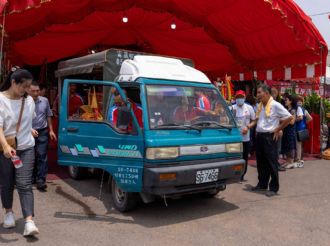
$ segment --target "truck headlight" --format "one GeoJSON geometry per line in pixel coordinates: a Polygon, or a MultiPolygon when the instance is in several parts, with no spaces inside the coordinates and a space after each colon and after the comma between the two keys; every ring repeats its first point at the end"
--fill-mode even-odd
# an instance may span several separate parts
{"type": "Polygon", "coordinates": [[[179,148],[177,147],[166,147],[162,148],[148,148],[146,152],[146,158],[149,159],[153,160],[164,159],[173,159],[178,157],[179,155],[179,148]]]}
{"type": "Polygon", "coordinates": [[[226,144],[226,152],[229,153],[241,153],[243,148],[242,147],[242,143],[232,143],[230,144],[226,144]]]}

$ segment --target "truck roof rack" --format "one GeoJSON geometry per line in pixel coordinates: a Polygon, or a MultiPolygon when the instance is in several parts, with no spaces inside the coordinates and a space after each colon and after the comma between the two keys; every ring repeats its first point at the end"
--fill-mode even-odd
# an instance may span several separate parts
{"type": "Polygon", "coordinates": [[[191,59],[171,57],[161,56],[141,52],[118,49],[110,49],[101,52],[67,60],[59,63],[58,69],[55,73],[57,78],[64,78],[68,76],[73,76],[85,74],[91,74],[102,71],[103,75],[103,80],[114,81],[119,77],[121,81],[124,81],[124,77],[128,81],[133,81],[139,77],[177,80],[188,81],[198,81],[204,83],[210,83],[207,77],[201,72],[195,69],[193,61],[191,59]],[[135,69],[135,73],[131,74],[130,70],[135,69]],[[160,70],[160,66],[165,67],[160,70]],[[138,56],[136,60],[134,56],[138,56]]]}

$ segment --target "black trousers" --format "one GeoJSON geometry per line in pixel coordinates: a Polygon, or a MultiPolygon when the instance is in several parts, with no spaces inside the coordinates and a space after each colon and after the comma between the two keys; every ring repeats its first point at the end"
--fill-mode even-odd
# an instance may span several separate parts
{"type": "Polygon", "coordinates": [[[243,159],[244,159],[246,164],[245,167],[244,172],[241,178],[241,180],[243,180],[246,173],[247,172],[248,160],[250,149],[251,144],[250,141],[248,142],[243,142],[243,159]]]}
{"type": "Polygon", "coordinates": [[[38,130],[38,134],[39,134],[37,138],[35,138],[35,162],[34,175],[33,180],[35,180],[37,184],[44,184],[46,183],[46,179],[48,172],[48,160],[47,156],[48,152],[49,134],[49,131],[47,127],[44,129],[38,130]]]}
{"type": "Polygon", "coordinates": [[[268,189],[268,185],[270,191],[278,192],[279,188],[278,162],[278,145],[277,141],[273,140],[273,133],[257,133],[256,142],[256,153],[257,161],[258,179],[259,181],[258,186],[264,189],[268,189]],[[271,181],[269,183],[270,177],[271,181]]]}

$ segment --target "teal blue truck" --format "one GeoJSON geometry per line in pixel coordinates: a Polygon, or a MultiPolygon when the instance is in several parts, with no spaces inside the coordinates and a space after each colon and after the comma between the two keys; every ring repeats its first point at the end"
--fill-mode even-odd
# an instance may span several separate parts
{"type": "Polygon", "coordinates": [[[60,104],[59,123],[58,164],[68,166],[71,177],[78,179],[89,169],[103,170],[109,174],[113,203],[116,209],[122,212],[131,210],[137,206],[138,201],[151,202],[157,197],[165,199],[195,193],[203,193],[208,196],[214,196],[219,192],[225,190],[227,184],[238,182],[244,170],[245,163],[242,157],[242,141],[240,132],[224,99],[205,74],[194,68],[191,60],[148,55],[120,50],[108,50],[102,52],[61,62],[56,74],[59,80],[60,104]]]}

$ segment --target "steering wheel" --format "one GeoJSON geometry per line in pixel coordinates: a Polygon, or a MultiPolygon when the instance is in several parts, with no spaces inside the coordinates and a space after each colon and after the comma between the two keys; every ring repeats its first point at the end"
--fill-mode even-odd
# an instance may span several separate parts
{"type": "Polygon", "coordinates": [[[211,117],[209,116],[198,116],[194,118],[191,120],[192,125],[193,124],[204,121],[212,121],[211,117]]]}

